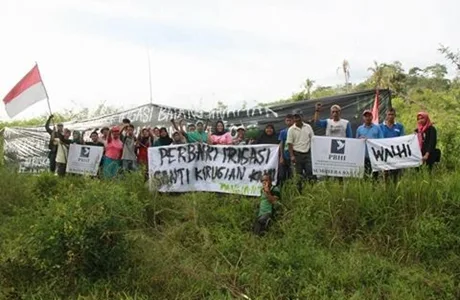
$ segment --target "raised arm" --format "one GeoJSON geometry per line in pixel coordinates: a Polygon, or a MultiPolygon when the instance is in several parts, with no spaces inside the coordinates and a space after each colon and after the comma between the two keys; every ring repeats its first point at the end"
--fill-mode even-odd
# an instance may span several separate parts
{"type": "Polygon", "coordinates": [[[51,120],[55,117],[52,115],[50,115],[46,122],[45,127],[46,131],[51,135],[52,135],[54,130],[50,128],[50,126],[51,120]]]}

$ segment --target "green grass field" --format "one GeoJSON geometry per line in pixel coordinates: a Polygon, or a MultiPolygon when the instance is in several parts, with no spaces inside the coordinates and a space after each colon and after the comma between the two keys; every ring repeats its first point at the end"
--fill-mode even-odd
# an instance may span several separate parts
{"type": "Polygon", "coordinates": [[[120,181],[109,182],[74,176],[63,180],[48,174],[33,176],[18,174],[3,168],[0,173],[0,299],[299,299],[458,299],[460,295],[460,173],[438,170],[431,177],[425,173],[407,172],[398,185],[349,180],[342,185],[335,181],[306,186],[301,195],[290,185],[285,187],[276,221],[267,235],[261,238],[254,236],[251,231],[258,203],[256,198],[206,193],[191,193],[179,195],[153,195],[143,186],[142,174],[134,174],[120,181]]]}

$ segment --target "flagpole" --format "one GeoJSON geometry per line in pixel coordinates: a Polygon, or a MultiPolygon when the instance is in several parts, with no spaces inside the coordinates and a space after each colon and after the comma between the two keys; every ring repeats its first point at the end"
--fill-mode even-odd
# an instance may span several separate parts
{"type": "Polygon", "coordinates": [[[48,107],[50,114],[51,116],[52,114],[52,112],[50,104],[49,97],[47,92],[46,87],[42,79],[38,65],[38,64],[36,61],[35,64],[37,68],[38,73],[43,84],[43,86],[45,93],[47,101],[48,107]]]}
{"type": "Polygon", "coordinates": [[[150,53],[149,48],[147,48],[147,53],[148,65],[149,79],[149,83],[150,99],[150,104],[153,104],[152,89],[152,85],[151,70],[150,53]]]}

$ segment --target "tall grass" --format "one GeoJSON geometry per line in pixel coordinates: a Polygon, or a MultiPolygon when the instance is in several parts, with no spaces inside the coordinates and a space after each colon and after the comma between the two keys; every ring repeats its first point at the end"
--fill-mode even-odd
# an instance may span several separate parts
{"type": "Polygon", "coordinates": [[[142,174],[134,174],[113,182],[81,177],[58,178],[45,174],[33,177],[14,174],[6,169],[0,169],[0,192],[0,298],[35,299],[71,298],[76,299],[231,299],[455,299],[460,297],[459,275],[460,271],[460,175],[439,169],[432,175],[422,172],[407,171],[398,185],[347,179],[343,184],[332,180],[306,186],[301,194],[289,183],[284,187],[275,222],[266,236],[259,238],[250,233],[258,203],[256,198],[208,193],[190,193],[178,195],[150,194],[143,183],[142,174]]]}

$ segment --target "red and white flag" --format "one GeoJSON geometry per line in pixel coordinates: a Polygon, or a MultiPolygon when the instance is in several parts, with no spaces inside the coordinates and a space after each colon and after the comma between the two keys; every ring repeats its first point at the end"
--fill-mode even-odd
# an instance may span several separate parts
{"type": "Polygon", "coordinates": [[[38,65],[36,64],[14,87],[3,99],[8,116],[12,118],[30,106],[40,101],[48,98],[47,93],[39,72],[38,65]]]}
{"type": "Polygon", "coordinates": [[[379,91],[377,88],[376,91],[375,98],[372,110],[373,119],[372,122],[377,125],[379,124],[379,91]]]}

